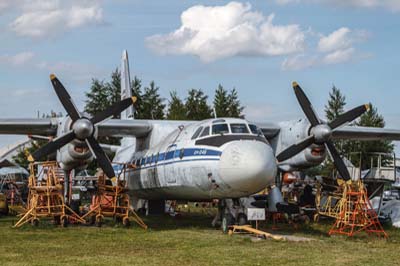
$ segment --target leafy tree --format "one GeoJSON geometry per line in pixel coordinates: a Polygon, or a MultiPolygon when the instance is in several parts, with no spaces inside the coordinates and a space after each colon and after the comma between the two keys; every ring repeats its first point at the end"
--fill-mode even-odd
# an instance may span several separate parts
{"type": "Polygon", "coordinates": [[[235,88],[233,88],[228,96],[228,111],[229,117],[240,117],[242,116],[242,112],[244,109],[243,105],[242,107],[241,105],[238,94],[235,88]]]}
{"type": "MultiPolygon", "coordinates": [[[[334,84],[330,93],[329,92],[329,97],[328,102],[325,106],[325,111],[326,119],[330,122],[331,122],[344,112],[344,108],[346,104],[346,98],[341,92],[334,84]]],[[[334,144],[336,148],[340,151],[345,153],[347,149],[348,143],[348,141],[344,140],[341,140],[337,141],[333,141],[334,144]]],[[[332,162],[329,157],[327,162],[326,163],[326,167],[329,168],[333,169],[334,167],[332,162]]]]}
{"type": "Polygon", "coordinates": [[[333,121],[337,117],[344,112],[344,108],[346,104],[345,97],[341,92],[341,91],[334,86],[333,85],[332,90],[329,94],[329,99],[327,105],[325,105],[325,111],[326,117],[329,122],[333,121]]]}
{"type": "Polygon", "coordinates": [[[90,91],[85,93],[87,98],[85,102],[86,104],[84,110],[89,114],[93,116],[94,115],[104,110],[109,106],[110,106],[108,94],[109,92],[107,88],[107,85],[103,82],[105,81],[100,81],[97,79],[92,79],[92,84],[90,88],[90,91]]]}
{"type": "Polygon", "coordinates": [[[186,113],[187,113],[185,105],[182,101],[178,96],[176,91],[172,91],[171,93],[170,91],[170,98],[171,98],[168,105],[167,118],[167,119],[172,120],[184,120],[188,117],[186,117],[186,113]]]}
{"type": "MultiPolygon", "coordinates": [[[[344,108],[346,104],[345,97],[337,87],[334,84],[330,93],[329,92],[329,97],[327,105],[325,105],[325,113],[327,121],[331,122],[344,112],[344,108]]],[[[321,173],[328,176],[332,174],[335,167],[333,162],[329,155],[321,166],[321,173]]],[[[340,140],[338,141],[332,141],[338,151],[343,153],[343,149],[346,149],[346,140],[340,140]]]]}
{"type": "Polygon", "coordinates": [[[185,106],[187,111],[186,116],[187,114],[187,119],[194,120],[202,120],[207,119],[212,117],[212,111],[210,107],[208,106],[207,101],[208,96],[203,94],[205,93],[200,89],[192,89],[188,91],[188,96],[186,99],[185,106]]]}
{"type": "MultiPolygon", "coordinates": [[[[118,69],[117,67],[112,73],[111,76],[111,81],[106,83],[106,91],[109,104],[110,105],[117,102],[121,100],[121,74],[118,69]]],[[[113,117],[115,118],[119,118],[122,116],[119,114],[115,116],[113,117]]]]}
{"type": "Polygon", "coordinates": [[[136,97],[137,99],[136,103],[135,104],[135,110],[134,117],[137,118],[141,118],[141,114],[143,113],[143,104],[142,93],[141,89],[142,83],[140,79],[136,76],[135,76],[133,80],[131,82],[132,95],[136,97]]]}
{"type": "MultiPolygon", "coordinates": [[[[107,82],[101,81],[97,79],[92,79],[92,84],[89,92],[86,92],[86,101],[85,112],[93,116],[93,115],[104,110],[113,104],[121,100],[120,88],[121,84],[120,81],[121,75],[117,67],[112,73],[111,76],[111,81],[107,82]]],[[[120,118],[120,113],[114,117],[115,118],[120,118]]]]}
{"type": "MultiPolygon", "coordinates": [[[[110,82],[101,81],[97,79],[92,79],[92,83],[89,92],[86,92],[86,104],[84,110],[92,116],[104,110],[110,106],[117,102],[121,100],[120,87],[120,73],[118,69],[115,69],[112,73],[110,82]]],[[[115,145],[119,145],[120,141],[120,138],[111,137],[105,136],[107,137],[99,137],[98,140],[102,143],[115,145]]],[[[120,118],[120,114],[118,114],[113,118],[120,118]]]]}
{"type": "Polygon", "coordinates": [[[138,118],[145,119],[164,119],[165,115],[164,114],[165,104],[163,104],[164,101],[158,93],[159,89],[160,88],[155,85],[154,81],[150,81],[149,87],[145,87],[144,90],[143,94],[141,96],[141,109],[143,109],[138,112],[138,118]]]}
{"type": "Polygon", "coordinates": [[[227,90],[224,89],[220,83],[218,86],[218,87],[215,92],[214,100],[213,102],[216,114],[216,116],[221,117],[229,117],[229,103],[228,94],[227,90]]]}
{"type": "Polygon", "coordinates": [[[225,90],[221,84],[219,84],[217,89],[216,89],[214,98],[214,102],[213,102],[217,117],[240,117],[242,112],[244,108],[241,106],[236,89],[232,89],[229,93],[225,90]]]}

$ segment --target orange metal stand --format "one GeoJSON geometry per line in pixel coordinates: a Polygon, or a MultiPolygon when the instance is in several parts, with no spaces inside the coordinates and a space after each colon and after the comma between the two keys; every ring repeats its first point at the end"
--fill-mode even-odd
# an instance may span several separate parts
{"type": "Polygon", "coordinates": [[[343,198],[341,202],[339,215],[336,220],[333,226],[329,231],[329,235],[338,234],[353,236],[356,234],[364,231],[369,235],[375,235],[379,237],[387,238],[388,236],[384,230],[378,219],[377,213],[373,209],[365,188],[362,182],[360,181],[352,184],[344,184],[343,198]]]}
{"type": "Polygon", "coordinates": [[[145,230],[147,226],[131,207],[129,195],[126,193],[125,182],[125,177],[130,170],[134,169],[132,165],[122,164],[122,169],[120,175],[115,181],[115,185],[111,183],[111,180],[107,180],[104,174],[100,174],[98,178],[98,190],[92,201],[91,210],[82,217],[84,219],[90,217],[97,226],[101,226],[105,217],[113,217],[116,221],[120,220],[126,226],[130,226],[130,220],[132,220],[145,230]]]}

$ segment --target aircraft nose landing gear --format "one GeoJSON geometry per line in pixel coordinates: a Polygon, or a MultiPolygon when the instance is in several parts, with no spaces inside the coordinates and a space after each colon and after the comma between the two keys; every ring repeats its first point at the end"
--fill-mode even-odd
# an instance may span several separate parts
{"type": "Polygon", "coordinates": [[[243,225],[247,224],[246,205],[246,199],[221,199],[218,203],[218,211],[216,216],[212,222],[212,225],[217,228],[219,226],[224,233],[228,233],[229,227],[236,224],[243,225]]]}

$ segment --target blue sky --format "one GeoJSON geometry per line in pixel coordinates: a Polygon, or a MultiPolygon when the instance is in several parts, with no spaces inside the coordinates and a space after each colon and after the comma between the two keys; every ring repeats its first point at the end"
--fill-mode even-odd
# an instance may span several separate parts
{"type": "MultiPolygon", "coordinates": [[[[245,113],[249,119],[260,121],[277,121],[302,117],[301,112],[291,88],[291,82],[295,80],[300,83],[321,115],[333,83],[347,96],[347,109],[371,101],[387,121],[387,127],[400,128],[400,112],[398,108],[400,58],[398,51],[400,40],[400,1],[386,0],[319,0],[223,1],[126,1],[122,0],[112,1],[89,0],[57,1],[0,0],[0,34],[1,38],[0,55],[0,113],[2,118],[21,117],[35,117],[37,112],[63,111],[52,89],[48,76],[54,72],[65,84],[80,108],[84,105],[84,92],[89,88],[91,78],[108,79],[112,70],[118,67],[122,50],[127,49],[130,57],[131,73],[142,79],[145,85],[154,79],[161,90],[162,95],[167,98],[170,89],[176,89],[183,98],[189,88],[201,88],[211,96],[219,83],[229,89],[236,87],[246,108],[245,113]]],[[[4,146],[12,137],[0,137],[0,144],[4,146]]]]}

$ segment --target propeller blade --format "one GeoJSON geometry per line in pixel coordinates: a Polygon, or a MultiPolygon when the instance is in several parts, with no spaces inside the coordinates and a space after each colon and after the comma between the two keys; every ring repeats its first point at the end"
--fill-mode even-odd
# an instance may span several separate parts
{"type": "Polygon", "coordinates": [[[86,143],[87,143],[92,152],[95,156],[99,165],[107,176],[109,179],[115,178],[115,173],[109,159],[97,141],[94,137],[90,137],[86,139],[86,143]]]}
{"type": "Polygon", "coordinates": [[[369,105],[367,104],[365,104],[352,109],[352,110],[347,111],[347,112],[340,115],[333,121],[329,123],[330,128],[333,129],[334,129],[342,125],[347,122],[351,122],[352,121],[360,116],[369,109],[369,105]]]}
{"type": "Polygon", "coordinates": [[[293,82],[292,85],[299,103],[304,113],[311,124],[313,126],[320,124],[320,122],[311,104],[311,103],[304,92],[301,88],[297,83],[298,82],[293,82]]]}
{"type": "Polygon", "coordinates": [[[290,146],[283,151],[276,157],[279,163],[280,162],[284,161],[296,155],[314,143],[314,136],[310,136],[297,143],[290,146]]]}
{"type": "Polygon", "coordinates": [[[331,141],[328,141],[325,143],[328,149],[336,167],[342,178],[343,179],[346,181],[350,180],[351,178],[347,168],[344,162],[340,156],[337,150],[334,145],[331,141]]]}
{"type": "Polygon", "coordinates": [[[136,102],[136,97],[130,97],[132,98],[127,98],[121,101],[114,104],[105,110],[95,115],[91,120],[92,123],[95,124],[99,123],[111,117],[112,116],[117,115],[136,102]]]}
{"type": "Polygon", "coordinates": [[[73,121],[75,121],[81,117],[81,116],[74,104],[71,97],[63,85],[54,74],[50,75],[51,82],[59,99],[70,117],[73,121]]]}
{"type": "Polygon", "coordinates": [[[75,135],[73,131],[71,131],[59,137],[53,141],[48,143],[36,151],[28,157],[28,160],[32,162],[33,161],[37,160],[56,151],[63,146],[71,141],[75,138],[75,135]]]}

